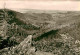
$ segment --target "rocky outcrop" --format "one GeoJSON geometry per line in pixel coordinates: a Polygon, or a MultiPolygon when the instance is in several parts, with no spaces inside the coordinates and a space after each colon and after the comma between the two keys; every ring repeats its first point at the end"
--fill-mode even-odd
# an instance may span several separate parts
{"type": "Polygon", "coordinates": [[[32,42],[32,35],[29,35],[25,40],[24,38],[24,42],[23,40],[19,45],[9,48],[5,48],[0,51],[0,54],[3,55],[52,55],[52,54],[47,52],[35,51],[36,50],[35,47],[31,46],[32,42]]]}
{"type": "Polygon", "coordinates": [[[31,44],[32,39],[32,35],[29,35],[28,37],[23,40],[25,41],[22,41],[19,45],[9,48],[2,49],[0,52],[1,55],[23,55],[21,54],[26,55],[34,54],[35,50],[35,47],[32,47],[31,44]]]}

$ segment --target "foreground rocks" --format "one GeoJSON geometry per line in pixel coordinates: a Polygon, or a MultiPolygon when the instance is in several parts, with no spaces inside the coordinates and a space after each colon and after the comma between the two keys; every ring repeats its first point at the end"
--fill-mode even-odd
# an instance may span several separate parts
{"type": "Polygon", "coordinates": [[[32,41],[32,35],[30,35],[28,37],[24,39],[24,41],[22,41],[20,44],[12,47],[8,47],[1,50],[0,50],[0,55],[80,55],[80,44],[79,45],[80,41],[79,40],[74,40],[75,39],[70,36],[67,32],[66,34],[60,34],[61,38],[57,38],[57,39],[55,38],[47,42],[45,41],[45,39],[41,40],[41,41],[37,42],[35,46],[31,44],[35,43],[32,41]],[[52,41],[52,42],[50,42],[50,41],[52,41]],[[51,43],[53,43],[52,45],[51,43]],[[44,40],[44,41],[43,41],[44,40]],[[41,42],[41,43],[40,43],[41,42]],[[49,42],[50,42],[50,43],[49,42]],[[33,46],[34,46],[34,47],[33,46]],[[51,52],[52,51],[52,52],[51,52]]]}
{"type": "Polygon", "coordinates": [[[32,39],[32,35],[30,35],[25,39],[23,40],[25,41],[23,41],[18,45],[10,48],[10,47],[2,49],[1,51],[0,49],[0,55],[53,55],[50,53],[38,51],[34,51],[36,50],[35,47],[31,46],[32,39]]]}

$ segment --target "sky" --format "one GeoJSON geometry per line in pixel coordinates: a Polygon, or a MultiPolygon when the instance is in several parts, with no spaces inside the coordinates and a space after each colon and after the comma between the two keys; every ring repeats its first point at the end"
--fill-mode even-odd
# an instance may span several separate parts
{"type": "MultiPolygon", "coordinates": [[[[80,1],[80,0],[3,0],[6,1],[80,1]]],[[[0,1],[4,1],[2,0],[0,0],[0,1]]]]}
{"type": "Polygon", "coordinates": [[[3,0],[2,1],[0,0],[0,8],[4,8],[4,2],[6,4],[5,7],[9,9],[16,10],[18,11],[22,9],[32,9],[45,10],[62,10],[75,11],[80,11],[80,1],[69,1],[71,0],[65,1],[48,1],[50,0],[44,1],[40,1],[42,0],[38,1],[29,1],[31,0],[27,1],[29,0],[25,1],[27,0],[22,1],[18,0],[20,1],[13,0],[15,1],[7,0],[3,1],[3,0]]]}

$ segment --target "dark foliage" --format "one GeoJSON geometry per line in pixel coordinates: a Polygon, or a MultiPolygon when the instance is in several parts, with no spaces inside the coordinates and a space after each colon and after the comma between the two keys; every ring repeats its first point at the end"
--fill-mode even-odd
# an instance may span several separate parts
{"type": "Polygon", "coordinates": [[[34,41],[38,41],[44,38],[46,38],[50,35],[53,34],[54,35],[59,31],[57,30],[52,30],[48,32],[43,34],[40,36],[34,39],[34,41]]]}
{"type": "Polygon", "coordinates": [[[18,44],[20,43],[18,43],[14,40],[10,40],[10,37],[6,38],[8,39],[4,39],[0,38],[1,42],[0,40],[0,49],[2,49],[8,47],[14,46],[18,44]]]}

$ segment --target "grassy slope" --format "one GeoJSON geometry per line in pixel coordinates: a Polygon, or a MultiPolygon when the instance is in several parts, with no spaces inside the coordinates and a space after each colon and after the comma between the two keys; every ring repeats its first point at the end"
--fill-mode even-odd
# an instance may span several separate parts
{"type": "MultiPolygon", "coordinates": [[[[16,18],[20,21],[18,22],[22,22],[22,25],[25,23],[29,25],[33,25],[33,26],[40,27],[40,29],[36,30],[34,31],[36,32],[34,32],[37,38],[37,40],[35,41],[33,41],[33,46],[35,46],[37,50],[39,50],[49,52],[53,52],[53,49],[55,53],[56,51],[55,52],[56,48],[61,51],[61,47],[63,50],[62,52],[64,52],[65,49],[66,43],[65,44],[65,46],[61,46],[64,44],[63,41],[64,40],[60,38],[63,37],[59,34],[64,34],[68,33],[69,35],[75,39],[75,40],[80,38],[79,35],[80,37],[80,29],[79,31],[80,27],[80,13],[78,12],[74,12],[70,11],[64,12],[65,11],[61,12],[54,12],[54,11],[50,13],[46,12],[40,12],[42,13],[38,12],[40,13],[32,12],[30,12],[26,13],[28,12],[21,14],[23,13],[15,12],[16,14],[16,18]],[[64,26],[65,25],[70,25],[68,26],[64,26]],[[62,26],[64,27],[60,28],[62,26]],[[55,26],[56,30],[54,28],[55,26]]],[[[34,29],[26,30],[25,28],[26,32],[24,30],[23,32],[27,33],[31,33],[34,29]]],[[[21,37],[17,37],[22,39],[24,39],[23,36],[21,37]]],[[[68,47],[70,46],[66,47],[66,50],[68,47]]],[[[30,27],[32,28],[34,27],[30,27]]],[[[22,32],[22,30],[20,31],[22,32]]]]}
{"type": "MultiPolygon", "coordinates": [[[[47,11],[43,12],[44,11],[40,12],[39,11],[35,12],[36,11],[32,12],[28,11],[29,12],[23,13],[15,12],[16,16],[17,19],[21,21],[18,22],[22,22],[25,23],[29,25],[33,25],[37,27],[39,27],[41,28],[37,30],[33,30],[31,29],[30,31],[26,28],[27,29],[26,32],[28,33],[32,33],[33,34],[34,33],[36,37],[37,37],[43,34],[44,33],[48,32],[52,30],[55,30],[53,27],[57,28],[55,29],[57,30],[58,29],[62,29],[58,32],[60,33],[62,33],[66,32],[72,35],[72,37],[79,38],[79,34],[78,36],[79,32],[79,27],[76,26],[76,25],[80,26],[78,25],[80,21],[80,17],[79,19],[80,15],[80,13],[75,11],[67,11],[66,12],[64,11],[59,12],[61,11],[55,11],[57,12],[53,11],[51,13],[47,11]],[[63,25],[69,25],[69,27],[67,27],[63,25]],[[60,26],[62,26],[64,27],[60,28],[60,26]],[[75,36],[74,34],[75,32],[75,36]],[[73,30],[74,29],[76,30],[73,30]]],[[[30,28],[34,28],[32,26],[30,28]]],[[[23,23],[22,25],[24,25],[23,23]]]]}

